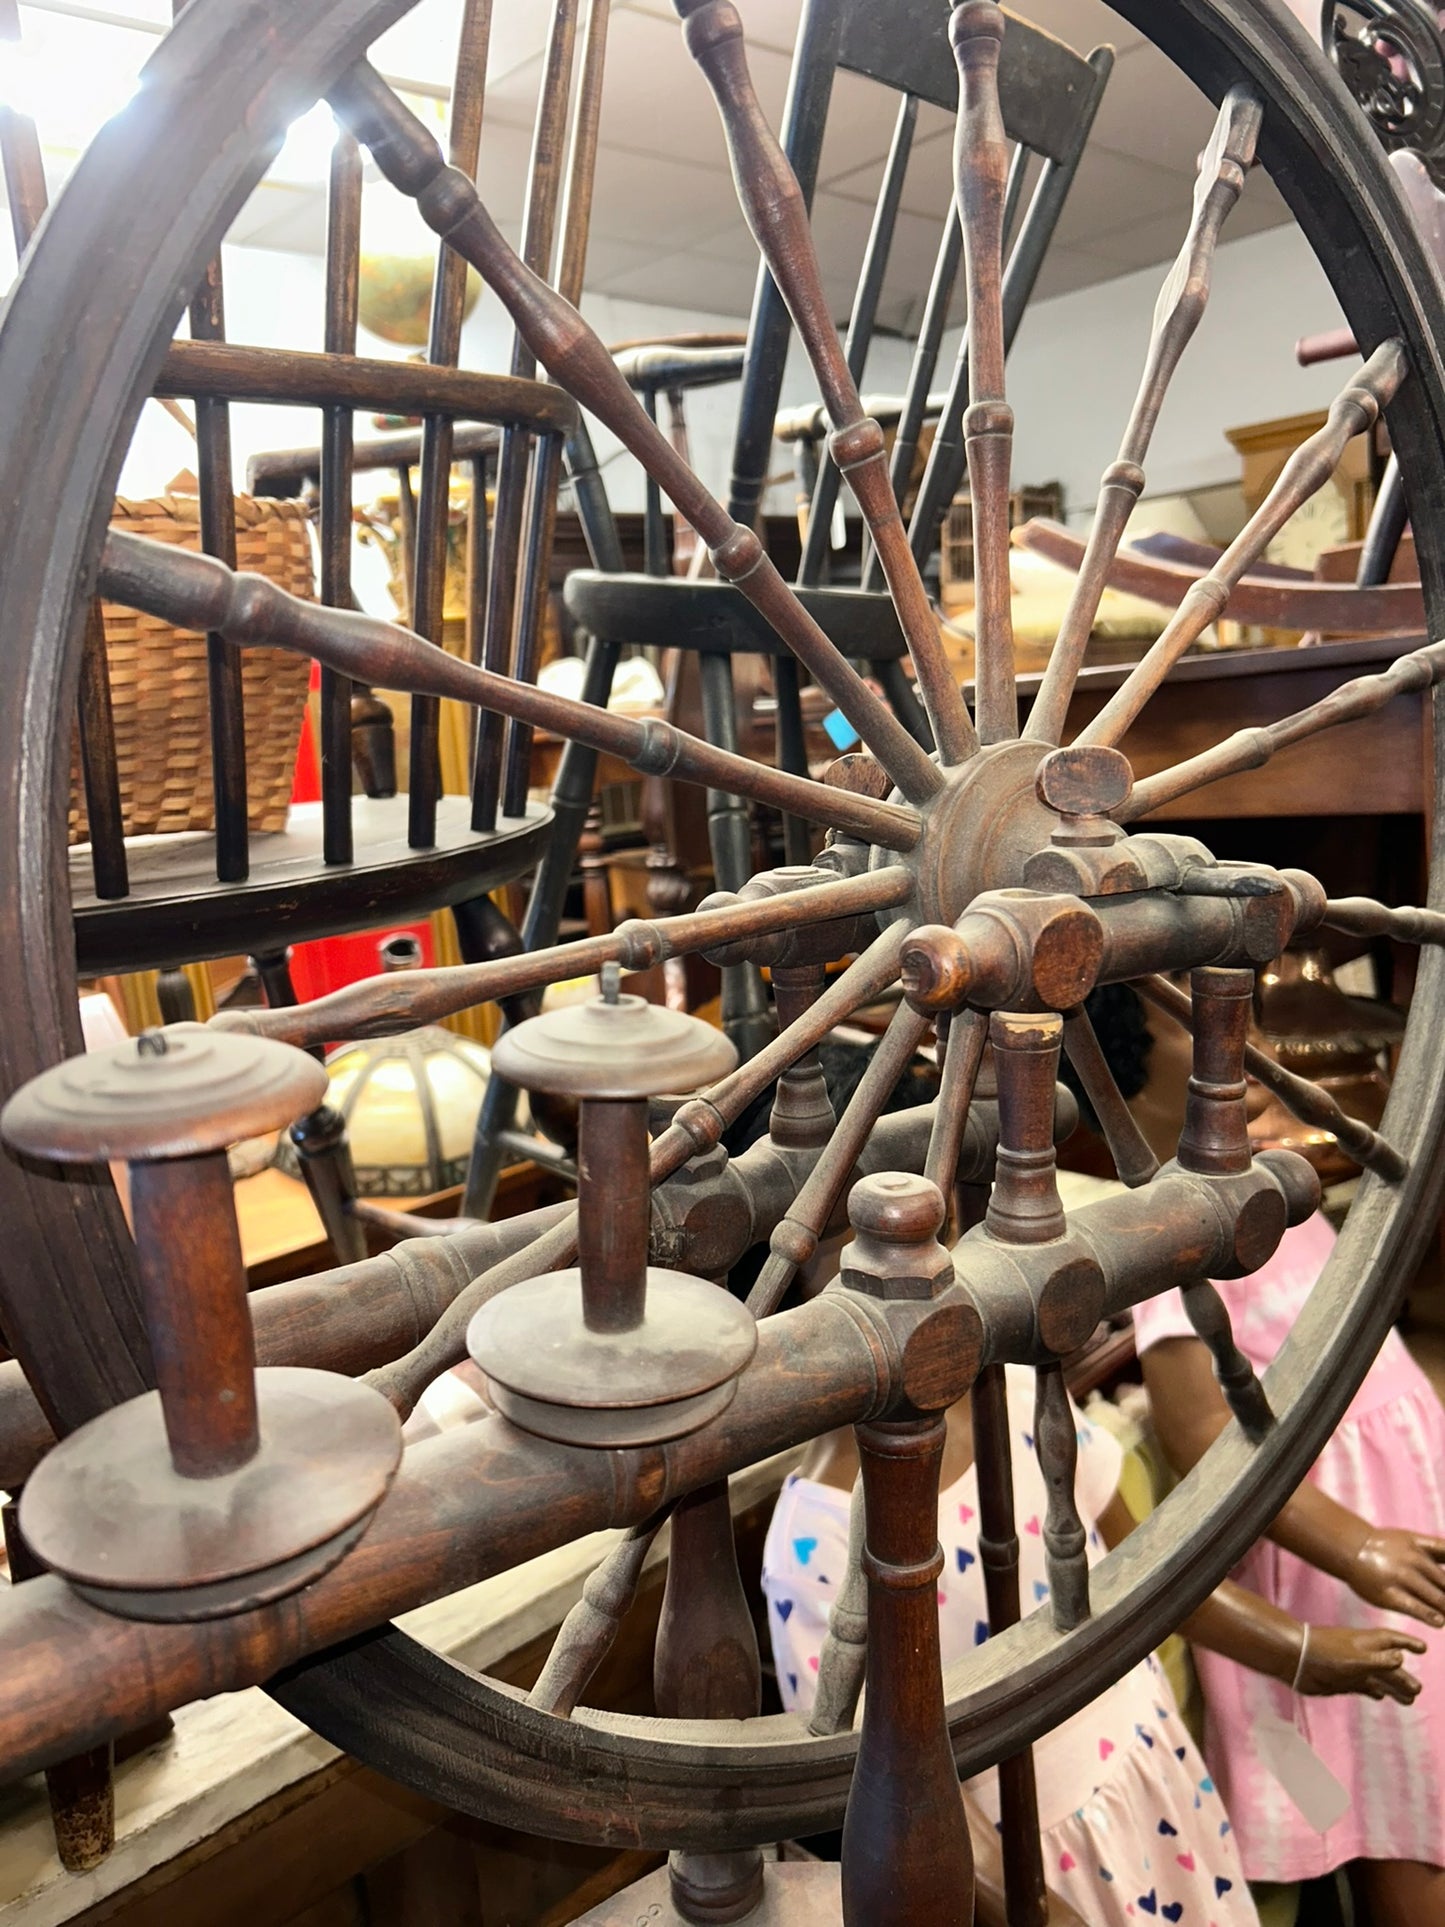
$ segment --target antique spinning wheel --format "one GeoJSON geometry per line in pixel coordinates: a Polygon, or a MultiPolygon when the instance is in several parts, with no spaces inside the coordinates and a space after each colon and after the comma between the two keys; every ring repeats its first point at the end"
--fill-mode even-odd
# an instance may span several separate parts
{"type": "MultiPolygon", "coordinates": [[[[1370,130],[1293,21],[1247,0],[1122,0],[1121,8],[1221,106],[1183,252],[1159,302],[1149,363],[1053,665],[1021,736],[1016,716],[1006,570],[1009,411],[1003,394],[997,273],[1005,163],[990,91],[1003,20],[988,0],[963,0],[952,20],[963,81],[958,156],[972,319],[970,446],[979,566],[979,684],[973,717],[951,683],[888,490],[876,432],[857,416],[801,219],[752,102],[728,0],[685,0],[686,33],[721,102],[748,208],[814,359],[843,462],[872,526],[941,751],[930,759],[866,688],[652,429],[586,327],[522,270],[474,196],[362,57],[406,0],[197,1],[152,62],[147,128],[124,115],[98,137],[29,256],[0,330],[0,498],[14,505],[0,577],[0,638],[12,700],[0,709],[0,885],[16,959],[66,954],[59,796],[78,661],[77,613],[90,590],[244,642],[290,645],[368,681],[465,699],[590,740],[643,768],[774,802],[835,832],[819,867],[757,879],[745,899],[520,960],[408,977],[252,1023],[292,1043],[396,1026],[565,975],[701,946],[774,964],[783,1023],[776,1045],[684,1107],[651,1149],[653,1183],[685,1168],[725,1192],[712,1148],[729,1116],[792,1064],[793,1195],[762,1217],[773,1248],[753,1301],[766,1314],[830,1217],[895,1073],[936,1015],[949,1017],[941,1103],[889,1143],[947,1185],[978,1136],[968,1103],[989,1025],[1000,1067],[999,1176],[991,1219],[957,1258],[970,1312],[929,1338],[955,1391],[1011,1359],[1040,1367],[1041,1411],[1059,1413],[1057,1357],[1097,1315],[1178,1281],[1189,1285],[1239,1421],[1121,1554],[1081,1574],[1066,1439],[1053,1445],[1055,1602],[992,1639],[944,1677],[953,1752],[965,1773],[1015,1753],[1141,1656],[1211,1587],[1275,1513],[1341,1414],[1379,1344],[1434,1212],[1445,1097],[1437,1071],[1445,916],[1326,901],[1303,875],[1215,863],[1199,845],[1124,828],[1164,801],[1445,674],[1445,644],[1434,644],[1317,706],[1136,786],[1113,745],[1291,508],[1325,478],[1348,438],[1384,408],[1411,498],[1428,611],[1445,618],[1445,303],[1370,130]],[[592,712],[445,658],[385,624],[301,606],[213,563],[104,533],[105,510],[127,437],[188,291],[286,123],[320,94],[507,302],[544,364],[637,451],[736,581],[855,723],[868,750],[823,784],[766,771],[661,727],[592,712]],[[1369,360],[1243,534],[1076,746],[1054,752],[1104,576],[1133,500],[1159,402],[1207,298],[1210,255],[1256,146],[1324,265],[1369,360]],[[1215,1319],[1203,1277],[1258,1264],[1316,1195],[1297,1160],[1250,1160],[1240,1106],[1248,968],[1318,921],[1425,942],[1408,1035],[1380,1134],[1348,1123],[1305,1086],[1284,1095],[1339,1133],[1367,1172],[1336,1252],[1262,1394],[1215,1319]],[[1178,1165],[1156,1174],[1099,1062],[1079,1003],[1093,982],[1195,966],[1196,1091],[1178,1165]],[[1048,1172],[1058,1017],[1132,1194],[1061,1221],[1048,1172]],[[906,993],[875,1066],[836,1128],[803,1129],[809,1049],[828,1027],[903,975],[906,993]],[[79,317],[70,356],[53,353],[60,317],[79,317]],[[821,963],[855,950],[857,959],[824,991],[821,963]]],[[[21,1765],[190,1697],[260,1679],[319,1731],[386,1772],[450,1804],[551,1835],[696,1850],[741,1848],[835,1825],[847,1798],[859,1740],[788,1717],[638,1720],[572,1706],[590,1671],[585,1640],[559,1650],[531,1700],[437,1657],[384,1623],[388,1616],[600,1524],[646,1524],[668,1503],[717,1483],[762,1452],[927,1396],[902,1357],[828,1296],[761,1322],[734,1404],[689,1434],[614,1452],[558,1446],[491,1420],[414,1450],[357,1550],[301,1593],[192,1627],[100,1612],[45,1579],[5,1602],[0,1737],[21,1765]],[[82,1650],[107,1655],[104,1703],[83,1690],[82,1650]],[[43,1709],[23,1689],[26,1656],[49,1658],[43,1709]]],[[[6,1161],[3,1325],[48,1412],[63,1431],[142,1390],[145,1344],[113,1202],[6,1161]]],[[[574,1257],[577,1223],[568,1217],[471,1284],[417,1350],[374,1376],[403,1406],[461,1350],[470,1313],[574,1257]]],[[[0,1031],[0,1075],[8,1091],[79,1045],[62,972],[18,970],[0,1031]]],[[[906,1214],[873,1233],[927,1244],[930,1226],[906,1214]]],[[[610,1568],[625,1598],[627,1551],[610,1568]]]]}

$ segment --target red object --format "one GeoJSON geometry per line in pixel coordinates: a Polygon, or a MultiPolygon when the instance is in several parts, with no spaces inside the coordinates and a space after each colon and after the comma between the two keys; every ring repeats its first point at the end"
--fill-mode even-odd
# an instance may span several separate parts
{"type": "Polygon", "coordinates": [[[421,946],[423,967],[431,967],[435,958],[430,922],[383,926],[371,931],[333,937],[295,945],[291,954],[291,975],[298,997],[305,1002],[380,972],[379,945],[392,935],[405,934],[415,936],[421,946]]]}

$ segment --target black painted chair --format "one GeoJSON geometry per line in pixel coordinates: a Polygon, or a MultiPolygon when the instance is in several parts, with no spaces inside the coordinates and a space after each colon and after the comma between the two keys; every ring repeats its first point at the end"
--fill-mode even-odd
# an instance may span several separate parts
{"type": "MultiPolygon", "coordinates": [[[[815,184],[836,72],[863,75],[900,94],[898,115],[855,294],[844,347],[855,380],[862,378],[892,246],[921,103],[954,113],[958,83],[947,40],[947,11],[928,0],[808,0],[800,26],[781,141],[808,198],[815,184]]],[[[1006,339],[1016,332],[1067,197],[1114,60],[1106,47],[1083,59],[1051,36],[1011,15],[999,74],[1005,127],[1016,146],[1009,191],[1011,245],[1004,285],[1006,339]],[[1033,156],[1043,160],[1025,207],[1023,194],[1033,156]]],[[[777,758],[795,773],[805,768],[797,663],[733,588],[717,581],[676,581],[576,572],[566,582],[566,602],[577,622],[590,633],[648,645],[698,650],[708,735],[721,746],[736,746],[730,654],[760,649],[772,657],[777,696],[777,758]]],[[[827,454],[818,463],[799,578],[808,610],[846,653],[871,663],[901,718],[924,740],[927,726],[899,665],[904,646],[892,606],[870,564],[860,589],[829,588],[823,583],[839,473],[827,454]]],[[[734,450],[729,512],[746,525],[756,520],[766,480],[791,323],[781,297],[764,268],[755,294],[734,450]]],[[[905,394],[899,401],[891,476],[900,495],[907,482],[938,364],[961,255],[961,235],[949,188],[939,208],[942,230],[905,394]]],[[[967,402],[966,336],[936,408],[936,430],[910,526],[910,542],[921,564],[933,550],[941,519],[964,475],[962,419],[967,402]]],[[[710,799],[711,848],[719,886],[737,889],[750,871],[748,814],[738,798],[710,799]]],[[[763,1005],[760,987],[735,972],[724,990],[727,1026],[743,1049],[757,1048],[763,1005]]],[[[788,860],[808,861],[809,847],[802,824],[784,823],[788,860]]]]}

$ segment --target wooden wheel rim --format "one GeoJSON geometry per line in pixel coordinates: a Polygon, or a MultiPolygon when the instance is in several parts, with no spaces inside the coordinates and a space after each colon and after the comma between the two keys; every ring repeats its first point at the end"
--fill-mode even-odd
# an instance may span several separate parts
{"type": "MultiPolygon", "coordinates": [[[[404,0],[201,1],[162,44],[147,78],[161,137],[144,142],[125,116],[102,134],[46,224],[0,333],[0,473],[15,504],[10,565],[0,575],[0,646],[17,700],[0,712],[0,880],[20,953],[65,956],[69,930],[62,845],[51,830],[64,771],[55,750],[76,691],[81,590],[89,584],[121,454],[183,304],[169,291],[190,286],[261,170],[256,130],[276,134],[404,8],[404,0]],[[53,351],[55,315],[96,315],[62,372],[53,351]],[[135,246],[118,258],[108,244],[122,209],[135,246]]],[[[1398,1186],[1367,1175],[1337,1250],[1267,1383],[1279,1421],[1264,1449],[1251,1450],[1232,1426],[1168,1504],[1095,1574],[1095,1617],[1065,1637],[1036,1617],[989,1642],[946,1677],[958,1764],[972,1774],[1067,1716],[1149,1648],[1221,1576],[1268,1521],[1338,1420],[1393,1319],[1392,1278],[1404,1275],[1425,1237],[1436,1192],[1445,1100],[1433,1063],[1432,1035],[1445,1015],[1445,962],[1427,949],[1384,1129],[1412,1162],[1398,1186]]],[[[713,1846],[780,1838],[837,1822],[850,1777],[854,1738],[811,1739],[787,1716],[721,1726],[619,1718],[582,1710],[568,1722],[529,1711],[516,1696],[385,1628],[295,1668],[271,1690],[316,1729],[396,1778],[463,1809],[555,1836],[654,1846],[713,1846]]],[[[1295,22],[1239,0],[1116,1],[1213,99],[1246,79],[1268,102],[1260,152],[1331,278],[1361,344],[1401,334],[1414,372],[1388,416],[1412,499],[1427,608],[1437,631],[1444,627],[1445,381],[1434,344],[1445,336],[1445,307],[1372,134],[1295,22]]],[[[7,1163],[2,1180],[13,1254],[0,1286],[4,1324],[62,1430],[144,1387],[144,1350],[114,1202],[89,1189],[56,1227],[58,1194],[7,1163]]],[[[40,972],[19,973],[14,1020],[0,1037],[0,1067],[10,1088],[80,1044],[72,1001],[40,972]]]]}

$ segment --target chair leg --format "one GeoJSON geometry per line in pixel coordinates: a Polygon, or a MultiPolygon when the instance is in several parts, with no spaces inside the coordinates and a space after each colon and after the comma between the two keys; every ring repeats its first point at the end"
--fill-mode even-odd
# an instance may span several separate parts
{"type": "Polygon", "coordinates": [[[357,1263],[370,1256],[365,1230],[351,1209],[356,1199],[356,1183],[344,1118],[335,1107],[327,1103],[293,1125],[288,1135],[298,1154],[301,1172],[339,1264],[357,1263]]]}
{"type": "MultiPolygon", "coordinates": [[[[289,1136],[297,1152],[300,1168],[338,1264],[361,1262],[370,1255],[364,1228],[350,1210],[356,1198],[356,1184],[343,1116],[332,1105],[326,1103],[291,1127],[289,1136]]],[[[269,1007],[293,1007],[298,1001],[289,968],[290,950],[255,954],[253,960],[269,1007]]]]}
{"type": "MultiPolygon", "coordinates": [[[[752,1057],[769,1041],[772,1032],[767,1000],[758,970],[750,964],[725,967],[722,973],[721,1008],[724,1028],[744,1061],[752,1057]]],[[[711,790],[707,793],[709,841],[718,888],[738,891],[751,875],[750,829],[746,808],[741,799],[711,790]]],[[[705,737],[716,747],[737,751],[737,739],[731,660],[725,655],[702,654],[699,665],[705,737]]]]}

